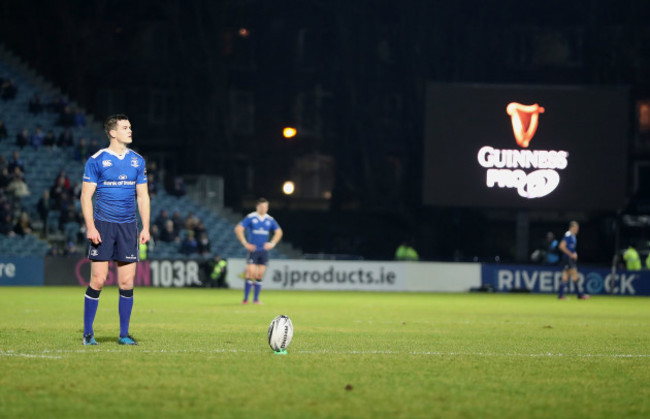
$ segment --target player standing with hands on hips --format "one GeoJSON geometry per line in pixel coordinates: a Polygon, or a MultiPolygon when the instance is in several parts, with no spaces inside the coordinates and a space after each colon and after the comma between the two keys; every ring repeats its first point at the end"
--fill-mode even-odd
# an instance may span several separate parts
{"type": "Polygon", "coordinates": [[[89,242],[89,252],[88,256],[91,261],[91,273],[90,284],[85,292],[83,345],[97,345],[94,335],[93,326],[101,291],[107,278],[110,261],[115,261],[117,265],[119,296],[120,337],[118,343],[122,345],[135,345],[139,344],[129,335],[129,326],[133,303],[133,286],[139,252],[139,243],[147,243],[150,238],[150,204],[144,158],[127,147],[132,141],[131,125],[126,115],[120,114],[107,117],[104,128],[110,142],[108,147],[100,150],[88,159],[85,168],[80,199],[89,242]],[[138,236],[136,212],[136,202],[142,223],[142,230],[138,236]],[[95,204],[93,209],[92,195],[95,195],[95,204]]]}
{"type": "Polygon", "coordinates": [[[243,304],[248,304],[249,295],[252,287],[254,290],[254,295],[253,302],[260,305],[259,296],[261,289],[261,282],[263,278],[269,258],[268,251],[274,248],[281,239],[283,234],[282,230],[274,218],[268,214],[269,201],[264,198],[260,198],[257,202],[256,207],[256,211],[249,214],[235,227],[235,233],[238,239],[248,252],[247,263],[245,274],[246,280],[245,284],[243,304]],[[274,234],[269,242],[269,235],[274,234]]]}
{"type": "Polygon", "coordinates": [[[578,257],[576,250],[577,246],[577,236],[579,229],[579,225],[577,221],[571,221],[569,224],[569,229],[565,234],[558,247],[562,253],[562,265],[563,263],[562,280],[559,290],[558,297],[561,301],[566,299],[564,294],[569,277],[570,276],[573,282],[579,299],[584,300],[591,298],[588,294],[581,293],[578,283],[577,261],[578,257]]]}

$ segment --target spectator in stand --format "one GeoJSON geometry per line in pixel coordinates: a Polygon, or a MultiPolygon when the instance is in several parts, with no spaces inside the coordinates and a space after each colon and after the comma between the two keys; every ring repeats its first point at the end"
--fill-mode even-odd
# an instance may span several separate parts
{"type": "MultiPolygon", "coordinates": [[[[13,218],[13,212],[11,206],[11,204],[7,198],[4,191],[0,191],[0,218],[4,219],[5,215],[9,215],[13,218]]],[[[13,229],[13,225],[12,223],[12,227],[13,229]]]]}
{"type": "Polygon", "coordinates": [[[50,149],[55,148],[57,144],[57,140],[53,131],[49,130],[46,134],[43,140],[43,144],[44,146],[49,148],[50,149]]]}
{"type": "Polygon", "coordinates": [[[50,112],[59,114],[63,113],[64,109],[68,105],[66,100],[61,96],[59,96],[50,102],[49,102],[47,106],[47,110],[50,112]]]}
{"type": "Polygon", "coordinates": [[[78,240],[78,236],[80,231],[81,223],[81,219],[78,212],[75,209],[74,203],[69,202],[66,208],[62,209],[59,221],[59,225],[60,225],[64,233],[66,238],[66,242],[71,243],[69,242],[76,243],[78,240]]]}
{"type": "Polygon", "coordinates": [[[3,167],[0,171],[0,188],[1,190],[5,190],[8,186],[12,179],[12,178],[9,174],[8,168],[7,167],[3,167]]]}
{"type": "Polygon", "coordinates": [[[34,93],[34,95],[30,98],[28,108],[29,112],[34,115],[37,115],[43,112],[44,108],[39,93],[34,93]]]}
{"type": "Polygon", "coordinates": [[[184,182],[183,178],[179,175],[175,175],[173,179],[172,188],[170,192],[170,194],[175,196],[177,197],[181,197],[185,195],[186,191],[184,182]]]}
{"type": "Polygon", "coordinates": [[[20,148],[21,149],[23,148],[30,143],[30,139],[29,132],[27,128],[24,128],[20,133],[16,135],[16,146],[20,148]]]}
{"type": "Polygon", "coordinates": [[[12,221],[12,214],[8,213],[1,217],[0,219],[0,234],[6,235],[11,237],[15,236],[14,227],[15,227],[13,222],[12,221]]]}
{"type": "MultiPolygon", "coordinates": [[[[75,182],[71,185],[70,190],[70,192],[73,199],[77,203],[81,195],[82,187],[82,186],[79,182],[75,182]]],[[[79,202],[79,206],[80,208],[80,204],[79,202]]]]}
{"type": "Polygon", "coordinates": [[[180,254],[181,253],[188,255],[193,254],[198,252],[198,243],[196,239],[192,230],[188,230],[186,238],[181,242],[180,250],[180,254]]]}
{"type": "Polygon", "coordinates": [[[22,236],[30,234],[33,232],[33,227],[32,227],[29,215],[26,211],[22,211],[14,227],[14,232],[17,234],[22,236]]]}
{"type": "Polygon", "coordinates": [[[73,125],[76,127],[85,127],[86,125],[86,120],[85,116],[79,108],[75,108],[74,114],[73,117],[73,125]]]}
{"type": "Polygon", "coordinates": [[[53,201],[50,197],[50,190],[44,189],[42,195],[37,204],[37,210],[42,221],[45,226],[47,225],[48,216],[50,211],[54,209],[53,206],[53,201]]]}
{"type": "Polygon", "coordinates": [[[200,238],[203,233],[206,233],[207,235],[207,230],[205,226],[201,220],[199,218],[198,221],[194,228],[195,236],[200,238]]]}
{"type": "Polygon", "coordinates": [[[71,185],[70,180],[66,173],[67,172],[63,169],[62,168],[57,176],[54,181],[54,185],[55,185],[61,182],[63,183],[61,183],[65,189],[68,193],[71,189],[71,185]]]}
{"type": "MultiPolygon", "coordinates": [[[[151,243],[152,242],[157,243],[160,239],[160,230],[157,224],[152,224],[150,230],[150,235],[151,239],[150,240],[150,245],[151,243]]],[[[149,251],[153,250],[155,244],[152,246],[147,246],[149,247],[149,251]]]]}
{"type": "Polygon", "coordinates": [[[7,168],[8,168],[8,163],[4,155],[0,155],[0,170],[7,168]]]}
{"type": "Polygon", "coordinates": [[[175,210],[171,218],[173,222],[174,226],[174,230],[177,236],[178,234],[179,236],[181,228],[184,224],[184,222],[178,210],[175,210]]]}
{"type": "Polygon", "coordinates": [[[81,138],[77,145],[74,149],[73,156],[74,160],[80,162],[85,161],[91,156],[90,149],[85,138],[81,138]]]}
{"type": "Polygon", "coordinates": [[[74,146],[74,137],[70,128],[66,128],[59,136],[57,144],[59,147],[66,148],[74,146]]]}
{"type": "Polygon", "coordinates": [[[170,218],[166,209],[161,209],[154,222],[154,224],[158,226],[159,230],[160,231],[161,231],[165,228],[166,222],[170,218]]]}
{"type": "Polygon", "coordinates": [[[15,83],[12,79],[5,79],[0,88],[0,97],[4,100],[10,100],[15,99],[18,89],[15,83]]]}
{"type": "Polygon", "coordinates": [[[147,172],[148,176],[151,175],[157,176],[156,177],[157,180],[158,178],[158,171],[157,164],[155,161],[151,161],[150,163],[149,161],[147,168],[147,172]]]}
{"type": "Polygon", "coordinates": [[[158,191],[155,175],[151,173],[147,173],[149,193],[150,197],[155,197],[157,194],[157,189],[158,191]]]}
{"type": "Polygon", "coordinates": [[[35,148],[33,149],[38,150],[43,144],[44,138],[45,136],[40,125],[37,125],[35,132],[32,135],[30,139],[30,144],[35,148]]]}
{"type": "Polygon", "coordinates": [[[60,114],[56,124],[57,125],[64,127],[70,127],[74,126],[74,115],[70,107],[66,105],[63,109],[63,110],[60,114]]]}
{"type": "Polygon", "coordinates": [[[211,252],[211,247],[209,238],[207,232],[202,232],[199,237],[198,244],[198,252],[203,256],[208,256],[211,252]]]}
{"type": "Polygon", "coordinates": [[[16,220],[20,217],[21,211],[26,210],[22,205],[20,198],[16,197],[11,201],[10,205],[10,209],[12,213],[12,220],[16,220]]]}
{"type": "Polygon", "coordinates": [[[7,193],[17,198],[22,198],[30,195],[30,191],[27,185],[23,179],[23,175],[18,168],[13,174],[13,178],[7,187],[7,193]]]}
{"type": "Polygon", "coordinates": [[[160,232],[160,240],[168,243],[175,242],[179,242],[179,236],[175,229],[174,223],[171,219],[167,219],[164,229],[160,232]]]}
{"type": "Polygon", "coordinates": [[[22,173],[24,173],[24,165],[21,159],[20,160],[20,155],[18,151],[14,151],[12,155],[12,157],[9,161],[8,166],[9,173],[12,174],[14,173],[16,168],[19,168],[22,173]]]}
{"type": "Polygon", "coordinates": [[[0,141],[4,139],[8,138],[8,133],[5,125],[3,120],[0,119],[0,141]]]}
{"type": "Polygon", "coordinates": [[[187,216],[185,220],[184,226],[186,230],[191,231],[193,231],[199,221],[198,219],[193,212],[190,212],[187,216]]]}
{"type": "Polygon", "coordinates": [[[65,190],[63,194],[61,196],[59,202],[59,208],[61,212],[67,211],[68,207],[75,204],[70,191],[69,190],[65,190]]]}
{"type": "Polygon", "coordinates": [[[65,179],[57,178],[56,183],[51,187],[50,192],[50,196],[54,203],[54,207],[56,210],[60,210],[65,207],[66,203],[70,200],[68,191],[65,187],[65,179]]]}

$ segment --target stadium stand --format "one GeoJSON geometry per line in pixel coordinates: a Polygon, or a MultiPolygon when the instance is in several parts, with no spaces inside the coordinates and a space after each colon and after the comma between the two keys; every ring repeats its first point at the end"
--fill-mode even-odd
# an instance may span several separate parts
{"type": "MultiPolygon", "coordinates": [[[[9,136],[0,142],[0,155],[9,160],[15,150],[19,151],[25,169],[24,178],[31,193],[18,201],[17,206],[29,213],[35,233],[23,236],[0,234],[0,255],[25,256],[29,255],[40,256],[70,252],[85,253],[85,235],[79,230],[84,223],[60,225],[61,210],[51,210],[44,223],[36,207],[45,189],[49,191],[61,169],[67,173],[72,188],[81,182],[85,157],[75,159],[75,147],[41,147],[37,150],[31,144],[19,149],[16,144],[16,135],[26,128],[31,133],[40,125],[44,133],[53,130],[57,139],[66,128],[61,125],[61,113],[45,110],[37,114],[29,112],[29,101],[35,94],[39,95],[44,106],[64,97],[11,53],[0,46],[0,78],[13,80],[18,88],[14,100],[0,100],[0,120],[4,121],[9,136]],[[76,242],[70,246],[70,239],[76,242]]],[[[178,212],[183,220],[193,213],[204,225],[209,237],[211,251],[206,255],[180,253],[180,242],[165,242],[157,240],[149,246],[148,259],[191,259],[210,258],[217,254],[225,258],[244,257],[245,253],[233,232],[235,219],[229,219],[201,205],[188,196],[179,197],[167,194],[159,179],[156,196],[151,199],[151,213],[152,223],[162,208],[167,209],[170,214],[178,212]]],[[[103,130],[90,115],[84,115],[89,125],[70,127],[76,146],[83,137],[88,141],[97,140],[99,144],[105,144],[103,130]]],[[[287,259],[286,252],[297,254],[290,246],[285,245],[284,251],[274,249],[270,257],[278,259],[287,259]]],[[[81,212],[77,196],[72,197],[76,212],[81,212]]],[[[70,108],[78,108],[74,103],[69,103],[70,108]]],[[[183,238],[188,232],[180,230],[183,238]]]]}

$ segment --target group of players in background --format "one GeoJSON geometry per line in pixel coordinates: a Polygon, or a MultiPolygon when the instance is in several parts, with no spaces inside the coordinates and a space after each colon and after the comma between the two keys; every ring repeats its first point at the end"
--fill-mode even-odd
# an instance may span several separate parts
{"type": "MultiPolygon", "coordinates": [[[[120,331],[118,343],[122,345],[138,345],[137,341],[130,335],[129,328],[133,302],[133,286],[139,254],[138,245],[150,241],[150,200],[148,192],[145,159],[128,147],[133,141],[131,123],[125,114],[110,115],[105,121],[104,129],[109,141],[108,147],[102,149],[89,158],[84,169],[82,192],[80,200],[89,242],[88,257],[91,261],[91,278],[85,293],[83,345],[97,345],[93,328],[101,291],[107,279],[110,260],[117,264],[119,296],[118,308],[120,321],[120,331]],[[142,228],[138,235],[136,205],[140,216],[142,228]]],[[[276,220],[268,214],[269,202],[262,197],[257,201],[256,211],[249,213],[234,229],[237,238],[248,253],[245,277],[243,304],[248,304],[252,289],[254,304],[261,304],[260,299],[261,284],[269,258],[268,252],[275,247],[282,238],[283,232],[276,220]]],[[[558,247],[562,253],[563,272],[558,298],[564,300],[569,277],[574,281],[579,299],[588,299],[589,295],[581,293],[578,286],[577,255],[577,237],[579,225],[573,220],[558,247]]]]}

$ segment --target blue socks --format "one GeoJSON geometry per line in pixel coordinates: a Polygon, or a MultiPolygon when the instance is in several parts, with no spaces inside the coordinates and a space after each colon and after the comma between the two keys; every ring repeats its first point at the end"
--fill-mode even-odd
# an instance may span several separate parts
{"type": "MultiPolygon", "coordinates": [[[[560,282],[558,297],[559,299],[563,298],[565,292],[568,285],[568,280],[565,284],[565,282],[560,282]]],[[[583,294],[580,290],[578,283],[575,281],[573,282],[578,298],[582,298],[583,294]]]]}
{"type": "Polygon", "coordinates": [[[89,334],[94,336],[93,325],[94,321],[98,307],[99,297],[101,290],[94,290],[89,285],[85,293],[84,312],[84,336],[89,334]]]}
{"type": "Polygon", "coordinates": [[[252,280],[248,279],[247,278],[245,282],[244,295],[244,300],[242,301],[248,301],[248,300],[252,285],[252,280]]]}
{"type": "Polygon", "coordinates": [[[127,290],[120,289],[118,294],[120,294],[118,307],[120,320],[120,337],[124,337],[129,335],[129,326],[131,314],[133,306],[133,289],[127,290]]]}
{"type": "Polygon", "coordinates": [[[579,286],[577,282],[578,281],[574,282],[574,286],[576,290],[576,295],[577,293],[578,298],[582,298],[583,294],[580,290],[579,286]]]}
{"type": "Polygon", "coordinates": [[[259,296],[261,289],[261,281],[255,281],[254,286],[254,301],[259,301],[259,296]]]}
{"type": "MultiPolygon", "coordinates": [[[[101,290],[94,290],[89,286],[86,291],[85,295],[84,312],[84,336],[90,334],[94,336],[93,325],[98,306],[101,290]]],[[[129,336],[129,326],[133,303],[133,290],[125,290],[119,289],[119,306],[118,306],[120,321],[120,337],[129,336]]]]}
{"type": "Polygon", "coordinates": [[[259,301],[259,296],[261,289],[261,281],[247,279],[245,283],[244,292],[244,302],[248,301],[251,289],[254,289],[254,302],[259,301]]]}

